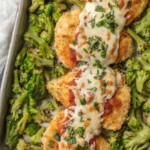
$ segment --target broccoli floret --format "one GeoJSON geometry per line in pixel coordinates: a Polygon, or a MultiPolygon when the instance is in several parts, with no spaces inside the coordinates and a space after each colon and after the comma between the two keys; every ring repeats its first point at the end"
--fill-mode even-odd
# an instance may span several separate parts
{"type": "Polygon", "coordinates": [[[121,133],[122,135],[121,131],[119,132],[115,131],[117,132],[110,132],[109,135],[109,140],[108,138],[110,146],[110,150],[121,150],[122,146],[121,141],[121,133]]]}
{"type": "Polygon", "coordinates": [[[57,11],[53,13],[52,16],[55,22],[56,23],[62,15],[62,13],[57,11]]]}
{"type": "Polygon", "coordinates": [[[29,94],[29,96],[33,99],[37,100],[41,100],[41,99],[45,98],[45,97],[47,93],[45,83],[45,81],[42,73],[38,72],[37,72],[33,73],[33,74],[30,79],[29,82],[28,81],[26,88],[27,86],[27,90],[29,94]]]}
{"type": "Polygon", "coordinates": [[[137,130],[136,131],[134,130],[135,131],[127,130],[127,131],[125,130],[122,137],[122,143],[124,147],[125,150],[142,150],[148,147],[149,143],[148,145],[150,137],[150,136],[149,132],[150,134],[150,128],[144,123],[143,122],[141,118],[141,112],[138,110],[136,110],[136,115],[137,119],[141,125],[141,127],[137,130]]]}
{"type": "Polygon", "coordinates": [[[67,0],[67,2],[78,6],[83,9],[85,5],[85,2],[84,2],[80,0],[67,0]]]}
{"type": "Polygon", "coordinates": [[[29,107],[27,101],[24,105],[23,110],[23,114],[22,118],[18,121],[16,129],[19,133],[19,134],[23,134],[25,132],[25,128],[28,121],[29,121],[29,116],[30,118],[29,113],[29,107]]]}
{"type": "Polygon", "coordinates": [[[15,147],[18,142],[20,136],[16,129],[17,123],[18,120],[13,119],[12,116],[13,115],[9,115],[8,117],[7,115],[6,122],[6,133],[5,140],[6,146],[7,144],[9,148],[12,149],[15,147]]]}
{"type": "Polygon", "coordinates": [[[56,64],[58,65],[54,65],[56,66],[52,68],[51,71],[51,78],[57,78],[61,76],[66,74],[67,70],[67,69],[63,67],[59,64],[56,64]]]}
{"type": "Polygon", "coordinates": [[[132,84],[135,80],[136,79],[136,75],[135,72],[127,72],[125,76],[126,76],[126,81],[128,85],[132,85],[132,84]]]}
{"type": "Polygon", "coordinates": [[[138,93],[135,87],[133,87],[132,90],[132,103],[134,108],[137,108],[141,106],[145,101],[145,97],[144,97],[140,94],[138,93]]]}
{"type": "Polygon", "coordinates": [[[143,104],[142,109],[144,112],[150,112],[150,99],[149,99],[143,104]]]}
{"type": "Polygon", "coordinates": [[[38,43],[38,47],[37,48],[40,50],[43,57],[49,59],[49,58],[52,59],[55,57],[55,53],[54,52],[50,47],[45,41],[46,40],[44,40],[37,35],[37,33],[32,30],[29,30],[26,34],[25,32],[25,36],[23,37],[25,37],[25,41],[26,41],[30,43],[30,41],[34,41],[35,44],[33,45],[37,46],[38,43]]]}
{"type": "Polygon", "coordinates": [[[30,136],[34,136],[32,135],[36,134],[39,129],[39,125],[37,123],[31,122],[33,123],[28,124],[26,128],[25,133],[30,136]]]}
{"type": "Polygon", "coordinates": [[[127,31],[133,38],[136,42],[137,46],[137,51],[140,52],[141,52],[148,49],[150,46],[150,42],[146,41],[145,41],[132,30],[128,28],[127,31]]]}
{"type": "Polygon", "coordinates": [[[54,98],[51,102],[55,110],[60,111],[60,109],[58,105],[58,104],[54,98]]]}
{"type": "Polygon", "coordinates": [[[137,109],[131,108],[128,119],[128,123],[127,124],[129,128],[133,131],[136,130],[140,128],[140,124],[137,118],[136,117],[136,112],[135,114],[136,110],[137,109]]]}
{"type": "Polygon", "coordinates": [[[15,71],[14,69],[14,81],[13,88],[13,92],[17,94],[21,93],[22,91],[19,81],[18,72],[17,68],[15,71]]]}
{"type": "Polygon", "coordinates": [[[126,66],[128,71],[136,71],[141,69],[140,63],[137,59],[133,58],[129,59],[128,60],[126,63],[126,66]]]}
{"type": "Polygon", "coordinates": [[[22,62],[24,59],[26,55],[27,51],[27,47],[25,46],[23,46],[23,47],[19,53],[16,58],[15,65],[15,67],[19,67],[22,63],[22,62]]]}
{"type": "Polygon", "coordinates": [[[16,147],[17,150],[21,150],[30,149],[29,143],[28,145],[23,139],[19,139],[18,143],[16,147]]]}
{"type": "Polygon", "coordinates": [[[23,106],[24,102],[27,100],[28,96],[28,92],[26,91],[25,91],[16,99],[15,100],[14,104],[13,104],[11,109],[12,117],[16,119],[18,118],[18,113],[19,109],[23,106]]]}
{"type": "Polygon", "coordinates": [[[142,68],[147,71],[150,71],[150,50],[147,50],[143,52],[142,55],[140,55],[138,59],[142,65],[142,68]]]}
{"type": "Polygon", "coordinates": [[[36,9],[40,7],[40,5],[44,5],[44,0],[32,0],[32,4],[29,9],[29,10],[32,14],[36,9]]]}
{"type": "Polygon", "coordinates": [[[142,93],[143,88],[144,84],[148,79],[150,75],[145,71],[143,70],[139,71],[137,71],[136,74],[137,74],[136,81],[136,87],[138,92],[142,93]]]}
{"type": "Polygon", "coordinates": [[[141,20],[137,21],[133,24],[133,27],[136,33],[140,35],[145,38],[150,38],[150,8],[148,9],[147,10],[147,11],[145,15],[143,16],[141,20]]]}
{"type": "Polygon", "coordinates": [[[30,138],[32,144],[37,145],[41,144],[41,138],[44,132],[45,132],[45,128],[43,126],[40,130],[39,128],[39,131],[34,135],[30,138]]]}
{"type": "Polygon", "coordinates": [[[45,105],[40,106],[39,110],[44,111],[49,111],[54,110],[54,107],[51,101],[49,101],[44,104],[45,105]]]}

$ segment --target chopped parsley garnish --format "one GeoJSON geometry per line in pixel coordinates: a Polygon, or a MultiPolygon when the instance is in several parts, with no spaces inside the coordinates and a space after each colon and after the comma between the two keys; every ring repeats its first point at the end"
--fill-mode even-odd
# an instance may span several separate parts
{"type": "Polygon", "coordinates": [[[85,48],[83,48],[83,51],[86,53],[88,53],[88,50],[85,48]]]}
{"type": "Polygon", "coordinates": [[[105,10],[101,5],[100,7],[99,5],[95,7],[95,11],[98,12],[105,12],[105,10]]]}
{"type": "Polygon", "coordinates": [[[72,127],[68,126],[67,129],[68,134],[71,136],[75,135],[74,134],[74,131],[72,127]]]}
{"type": "Polygon", "coordinates": [[[99,111],[99,106],[98,102],[94,102],[94,106],[97,111],[99,111]]]}
{"type": "Polygon", "coordinates": [[[96,25],[98,27],[104,26],[104,27],[109,29],[112,33],[115,33],[115,29],[119,26],[118,25],[115,21],[114,11],[112,11],[103,16],[103,20],[99,21],[96,25]]]}
{"type": "Polygon", "coordinates": [[[54,147],[54,141],[52,140],[51,139],[48,145],[51,149],[52,148],[54,147]]]}
{"type": "Polygon", "coordinates": [[[86,99],[84,98],[82,99],[80,99],[81,106],[82,105],[86,105],[87,103],[86,99]]]}
{"type": "Polygon", "coordinates": [[[95,17],[88,22],[91,23],[91,27],[94,28],[95,26],[95,17]]]}
{"type": "Polygon", "coordinates": [[[107,83],[105,80],[102,82],[102,93],[104,94],[106,89],[107,83]]]}
{"type": "Polygon", "coordinates": [[[97,72],[97,74],[98,75],[94,76],[94,79],[100,80],[101,79],[105,76],[106,72],[103,71],[100,75],[99,73],[99,69],[97,72]]]}
{"type": "Polygon", "coordinates": [[[76,144],[76,139],[73,135],[73,137],[68,136],[70,137],[68,137],[64,139],[67,143],[67,144],[72,145],[72,144],[76,144]]]}
{"type": "Polygon", "coordinates": [[[56,141],[60,141],[60,136],[57,131],[56,133],[55,131],[55,133],[53,137],[56,141]]]}
{"type": "Polygon", "coordinates": [[[80,61],[79,63],[78,61],[78,66],[82,66],[87,64],[88,63],[84,61],[80,61]]]}
{"type": "Polygon", "coordinates": [[[108,5],[111,10],[115,7],[119,7],[119,5],[117,1],[118,0],[112,0],[113,4],[112,5],[109,1],[108,5]]]}
{"type": "Polygon", "coordinates": [[[76,40],[73,40],[72,43],[74,46],[77,44],[76,40]]]}
{"type": "Polygon", "coordinates": [[[75,134],[79,134],[80,136],[81,137],[82,137],[85,131],[86,130],[82,127],[78,127],[75,131],[75,134]]]}
{"type": "Polygon", "coordinates": [[[82,145],[77,145],[76,150],[87,150],[89,146],[89,143],[87,142],[86,141],[84,147],[80,146],[82,145]]]}
{"type": "Polygon", "coordinates": [[[96,60],[93,65],[94,66],[99,67],[97,68],[105,70],[107,68],[103,66],[102,66],[99,60],[96,60]]]}
{"type": "Polygon", "coordinates": [[[88,79],[88,84],[92,83],[92,81],[88,79]]]}
{"type": "Polygon", "coordinates": [[[92,88],[87,90],[90,90],[94,92],[98,91],[97,90],[97,88],[95,87],[92,88]]]}

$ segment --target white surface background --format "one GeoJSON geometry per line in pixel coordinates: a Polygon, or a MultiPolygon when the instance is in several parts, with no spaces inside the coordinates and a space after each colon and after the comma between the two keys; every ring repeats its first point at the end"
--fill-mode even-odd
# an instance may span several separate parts
{"type": "Polygon", "coordinates": [[[0,0],[0,75],[5,65],[7,57],[8,51],[9,46],[12,32],[14,25],[14,23],[16,15],[18,4],[19,0],[0,0]]]}

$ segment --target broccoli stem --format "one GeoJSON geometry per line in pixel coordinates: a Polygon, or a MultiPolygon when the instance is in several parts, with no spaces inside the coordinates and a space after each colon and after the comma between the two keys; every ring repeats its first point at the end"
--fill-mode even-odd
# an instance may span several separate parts
{"type": "Polygon", "coordinates": [[[44,0],[32,0],[32,4],[29,9],[29,12],[33,13],[40,5],[44,5],[44,0]]]}
{"type": "Polygon", "coordinates": [[[142,71],[137,71],[136,85],[137,91],[141,93],[142,93],[143,88],[144,84],[149,77],[149,75],[146,71],[140,70],[142,71]]]}
{"type": "Polygon", "coordinates": [[[16,70],[18,69],[14,70],[14,81],[13,88],[13,92],[17,94],[22,92],[22,90],[19,83],[18,70],[16,70]]]}
{"type": "Polygon", "coordinates": [[[28,93],[29,92],[25,91],[20,95],[20,97],[16,99],[11,109],[12,117],[13,118],[17,119],[18,117],[18,111],[22,106],[28,97],[28,93]]]}
{"type": "Polygon", "coordinates": [[[24,59],[26,55],[27,51],[27,47],[25,46],[23,46],[23,47],[19,54],[17,55],[15,63],[15,67],[19,67],[22,63],[22,62],[24,59]]]}
{"type": "Polygon", "coordinates": [[[27,101],[24,105],[23,110],[23,116],[19,122],[17,123],[17,127],[16,130],[20,133],[18,134],[23,134],[25,130],[26,125],[29,119],[29,107],[27,101]]]}

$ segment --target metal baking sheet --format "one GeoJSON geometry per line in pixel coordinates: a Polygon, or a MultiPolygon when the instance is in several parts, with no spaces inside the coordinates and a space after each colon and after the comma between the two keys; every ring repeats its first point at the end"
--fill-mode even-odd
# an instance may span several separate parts
{"type": "Polygon", "coordinates": [[[10,97],[11,99],[11,93],[12,81],[14,65],[15,60],[16,56],[20,49],[22,45],[23,41],[23,35],[25,31],[27,26],[28,8],[30,4],[30,0],[20,0],[19,2],[19,6],[17,12],[15,24],[13,31],[11,40],[9,50],[7,61],[4,72],[4,74],[1,87],[0,90],[0,150],[8,150],[4,143],[5,133],[5,119],[8,111],[9,101],[10,97]]]}

